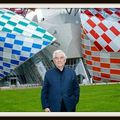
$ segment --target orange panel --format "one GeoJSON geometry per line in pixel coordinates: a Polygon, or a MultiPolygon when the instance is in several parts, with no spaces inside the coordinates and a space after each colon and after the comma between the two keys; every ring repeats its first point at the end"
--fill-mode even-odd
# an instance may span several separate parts
{"type": "Polygon", "coordinates": [[[120,59],[110,59],[110,62],[113,63],[120,63],[120,59]]]}
{"type": "Polygon", "coordinates": [[[82,54],[84,59],[85,57],[86,59],[86,55],[84,54],[82,54]]]}
{"type": "Polygon", "coordinates": [[[92,69],[95,71],[99,71],[100,73],[101,69],[98,67],[93,66],[92,69]]]}
{"type": "Polygon", "coordinates": [[[104,63],[100,63],[101,67],[106,68],[110,68],[110,64],[104,63]]]}
{"type": "Polygon", "coordinates": [[[86,64],[92,65],[92,61],[86,60],[86,64]]]}
{"type": "Polygon", "coordinates": [[[120,70],[111,69],[110,72],[112,74],[116,74],[120,75],[120,70]]]}
{"type": "Polygon", "coordinates": [[[111,80],[108,82],[120,82],[120,80],[111,80]]]}
{"type": "Polygon", "coordinates": [[[100,57],[92,57],[92,60],[95,61],[100,62],[100,57]]]}
{"type": "Polygon", "coordinates": [[[101,76],[106,78],[110,78],[110,74],[101,73],[101,76]]]}
{"type": "Polygon", "coordinates": [[[97,48],[94,46],[92,46],[91,49],[93,51],[99,51],[98,48],[97,48]]]}
{"type": "Polygon", "coordinates": [[[85,50],[85,54],[90,55],[91,55],[91,51],[85,50]]]}
{"type": "Polygon", "coordinates": [[[99,77],[93,76],[93,80],[100,81],[102,79],[99,77]]]}
{"type": "Polygon", "coordinates": [[[82,48],[85,48],[85,46],[86,45],[82,44],[82,48]]]}

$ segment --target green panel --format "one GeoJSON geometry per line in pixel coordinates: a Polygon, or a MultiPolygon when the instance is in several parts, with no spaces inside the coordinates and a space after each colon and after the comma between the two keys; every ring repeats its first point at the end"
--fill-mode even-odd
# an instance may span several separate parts
{"type": "Polygon", "coordinates": [[[2,31],[7,32],[11,32],[13,31],[7,28],[3,28],[2,31]]]}
{"type": "Polygon", "coordinates": [[[11,17],[4,15],[0,17],[2,17],[3,18],[9,20],[11,17]]]}
{"type": "Polygon", "coordinates": [[[16,26],[17,23],[10,21],[7,22],[7,23],[13,26],[16,26]]]}
{"type": "Polygon", "coordinates": [[[24,26],[27,26],[28,24],[24,22],[20,21],[17,23],[20,24],[24,26]]]}
{"type": "Polygon", "coordinates": [[[15,27],[13,30],[14,31],[19,32],[17,33],[22,33],[23,31],[23,30],[15,27]]]}
{"type": "Polygon", "coordinates": [[[35,38],[42,39],[42,38],[38,36],[33,34],[32,37],[35,38]]]}
{"type": "Polygon", "coordinates": [[[53,38],[54,37],[49,36],[45,34],[44,34],[43,38],[47,39],[51,41],[53,38]]]}
{"type": "Polygon", "coordinates": [[[30,22],[30,25],[36,26],[37,28],[38,25],[36,23],[32,22],[30,22]]]}
{"type": "Polygon", "coordinates": [[[45,33],[47,31],[38,27],[36,30],[37,31],[42,32],[40,33],[45,33]]]}
{"type": "Polygon", "coordinates": [[[4,26],[5,24],[5,23],[0,21],[0,26],[4,26]]]}

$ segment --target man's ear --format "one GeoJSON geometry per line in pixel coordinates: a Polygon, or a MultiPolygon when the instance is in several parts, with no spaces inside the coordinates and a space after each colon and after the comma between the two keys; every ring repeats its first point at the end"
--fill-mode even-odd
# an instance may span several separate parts
{"type": "Polygon", "coordinates": [[[55,60],[53,58],[53,63],[55,63],[55,60]]]}
{"type": "Polygon", "coordinates": [[[66,64],[66,60],[65,58],[65,62],[66,64]]]}

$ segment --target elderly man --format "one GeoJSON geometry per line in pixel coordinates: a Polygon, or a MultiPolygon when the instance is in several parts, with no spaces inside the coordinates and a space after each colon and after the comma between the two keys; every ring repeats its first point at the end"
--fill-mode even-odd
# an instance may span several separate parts
{"type": "Polygon", "coordinates": [[[65,54],[62,50],[57,50],[53,52],[53,61],[55,65],[55,68],[53,68],[47,71],[45,75],[44,81],[42,89],[41,97],[42,107],[43,108],[45,112],[75,112],[76,110],[76,106],[79,100],[79,95],[80,91],[78,81],[76,79],[76,75],[74,70],[70,68],[65,67],[66,59],[67,58],[65,54]]]}

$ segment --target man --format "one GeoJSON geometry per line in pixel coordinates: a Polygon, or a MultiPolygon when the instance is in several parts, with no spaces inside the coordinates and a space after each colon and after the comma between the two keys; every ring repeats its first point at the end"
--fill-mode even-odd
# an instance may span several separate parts
{"type": "Polygon", "coordinates": [[[66,56],[64,52],[61,50],[57,50],[53,52],[53,61],[55,65],[55,68],[53,68],[47,71],[45,75],[44,81],[42,89],[41,97],[42,107],[43,108],[45,112],[75,112],[77,103],[78,103],[79,99],[79,93],[80,91],[78,81],[76,79],[76,75],[74,70],[70,68],[65,67],[66,60],[66,56]]]}

